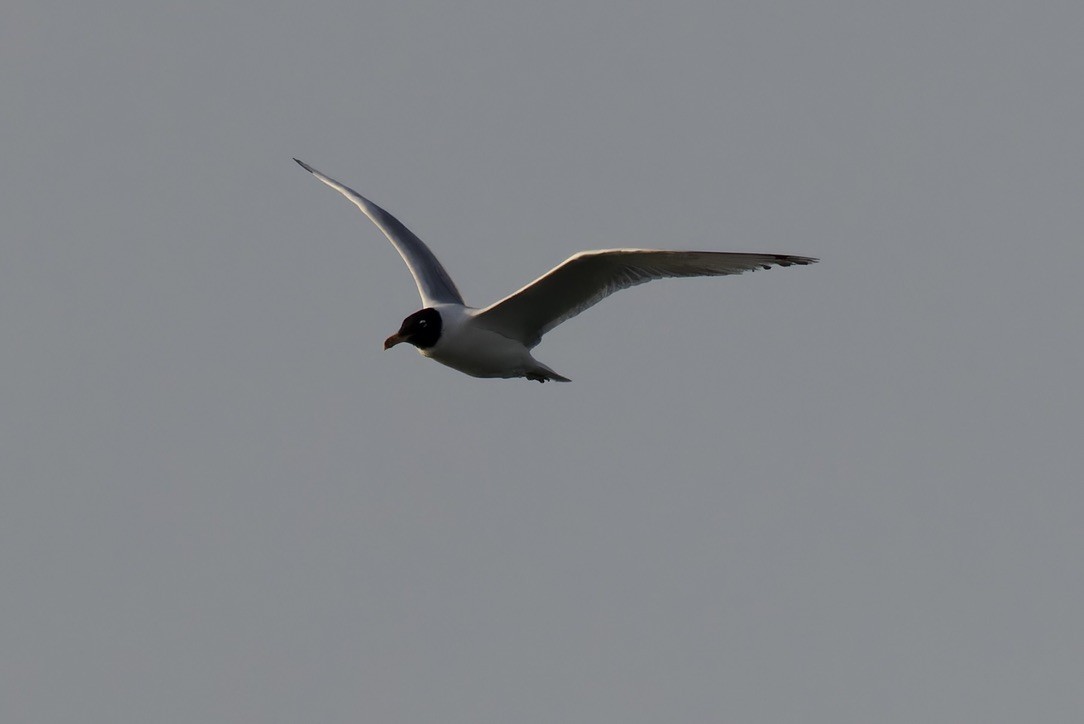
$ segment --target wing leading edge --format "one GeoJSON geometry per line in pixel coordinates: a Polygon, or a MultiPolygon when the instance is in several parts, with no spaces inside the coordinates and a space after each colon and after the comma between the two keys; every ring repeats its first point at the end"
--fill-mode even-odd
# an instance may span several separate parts
{"type": "Polygon", "coordinates": [[[296,162],[325,184],[338,191],[356,205],[384,234],[394,246],[407,265],[415,281],[424,305],[429,306],[441,303],[464,304],[464,300],[449,275],[427,245],[392,215],[345,185],[327,176],[295,157],[296,162]]]}
{"type": "Polygon", "coordinates": [[[537,345],[544,334],[563,322],[577,315],[617,291],[660,278],[730,275],[778,266],[807,265],[817,262],[814,258],[788,255],[722,252],[702,252],[626,249],[580,252],[516,292],[480,311],[476,318],[480,324],[531,347],[537,345]]]}

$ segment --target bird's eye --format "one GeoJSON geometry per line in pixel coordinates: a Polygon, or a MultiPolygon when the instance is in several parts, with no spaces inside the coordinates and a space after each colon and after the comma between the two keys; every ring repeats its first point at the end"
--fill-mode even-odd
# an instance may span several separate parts
{"type": "Polygon", "coordinates": [[[426,327],[427,325],[427,321],[423,319],[418,321],[417,324],[420,327],[426,327]]]}

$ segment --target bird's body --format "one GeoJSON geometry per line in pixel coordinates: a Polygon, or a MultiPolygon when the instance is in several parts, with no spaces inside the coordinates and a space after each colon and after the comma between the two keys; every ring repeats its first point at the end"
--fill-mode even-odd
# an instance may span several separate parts
{"type": "Polygon", "coordinates": [[[540,380],[570,381],[534,359],[528,346],[474,322],[480,310],[461,305],[451,304],[442,304],[431,307],[440,315],[443,327],[440,337],[433,347],[419,348],[420,354],[471,376],[482,378],[510,378],[521,377],[540,380]]]}
{"type": "Polygon", "coordinates": [[[530,352],[546,332],[619,290],[659,278],[728,275],[774,266],[808,265],[818,260],[808,257],[774,254],[623,249],[580,252],[523,288],[485,308],[468,307],[450,277],[426,245],[393,216],[348,187],[296,159],[301,166],[352,201],[381,229],[406,262],[418,287],[424,307],[404,320],[398,332],[385,340],[385,350],[405,341],[415,346],[422,355],[472,376],[486,378],[524,378],[540,381],[570,381],[535,359],[530,352]]]}

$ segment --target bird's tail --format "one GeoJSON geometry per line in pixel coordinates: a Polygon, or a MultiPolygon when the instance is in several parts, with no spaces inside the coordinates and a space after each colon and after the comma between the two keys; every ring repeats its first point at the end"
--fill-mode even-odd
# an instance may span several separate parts
{"type": "Polygon", "coordinates": [[[527,379],[537,381],[543,383],[547,381],[570,382],[570,379],[559,374],[553,370],[535,360],[536,367],[528,372],[525,376],[527,379]]]}

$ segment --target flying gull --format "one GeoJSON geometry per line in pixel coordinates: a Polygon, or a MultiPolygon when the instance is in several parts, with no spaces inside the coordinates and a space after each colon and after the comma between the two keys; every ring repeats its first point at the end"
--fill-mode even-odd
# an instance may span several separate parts
{"type": "Polygon", "coordinates": [[[348,187],[297,159],[298,164],[355,204],[387,237],[404,260],[414,278],[424,307],[405,318],[399,330],[384,342],[385,351],[404,341],[416,347],[420,354],[469,375],[484,378],[525,378],[538,381],[570,381],[533,357],[531,351],[546,333],[617,291],[660,278],[731,275],[776,266],[809,265],[819,260],[810,257],[774,254],[636,249],[611,249],[580,252],[512,294],[482,309],[467,306],[451,278],[429,248],[394,216],[348,187]]]}

